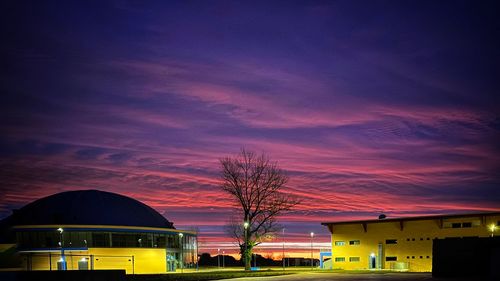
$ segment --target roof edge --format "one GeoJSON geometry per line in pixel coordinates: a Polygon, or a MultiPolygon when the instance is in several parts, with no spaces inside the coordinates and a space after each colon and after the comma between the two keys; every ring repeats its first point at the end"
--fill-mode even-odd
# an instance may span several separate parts
{"type": "Polygon", "coordinates": [[[357,223],[380,223],[384,222],[411,221],[421,220],[438,219],[444,219],[465,217],[486,216],[493,216],[497,215],[500,216],[500,212],[497,211],[493,212],[487,212],[471,213],[453,214],[433,215],[419,216],[415,216],[392,218],[380,219],[358,220],[345,221],[327,222],[323,222],[320,224],[326,226],[331,225],[355,224],[357,223]]]}

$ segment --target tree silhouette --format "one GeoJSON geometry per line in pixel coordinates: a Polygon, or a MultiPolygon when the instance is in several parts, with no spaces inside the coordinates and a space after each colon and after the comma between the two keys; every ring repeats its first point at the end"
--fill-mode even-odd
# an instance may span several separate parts
{"type": "Polygon", "coordinates": [[[277,163],[271,162],[267,156],[263,154],[259,155],[242,149],[240,153],[234,157],[227,157],[220,160],[222,170],[221,175],[221,188],[234,199],[234,204],[238,207],[239,212],[233,216],[227,226],[227,230],[230,235],[236,239],[240,247],[240,252],[245,266],[245,270],[249,270],[251,265],[250,263],[253,248],[265,240],[272,239],[272,235],[278,230],[278,226],[276,222],[276,218],[300,202],[296,197],[284,193],[282,189],[284,188],[289,179],[285,172],[278,167],[277,163]]]}

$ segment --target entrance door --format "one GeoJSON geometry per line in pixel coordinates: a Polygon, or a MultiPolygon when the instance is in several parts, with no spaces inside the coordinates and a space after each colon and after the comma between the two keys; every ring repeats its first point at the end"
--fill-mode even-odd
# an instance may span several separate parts
{"type": "Polygon", "coordinates": [[[372,255],[370,255],[368,259],[369,261],[369,269],[375,269],[376,267],[376,257],[373,253],[372,255]]]}
{"type": "Polygon", "coordinates": [[[176,263],[175,254],[171,253],[168,253],[167,256],[167,272],[175,272],[176,268],[176,263]]]}

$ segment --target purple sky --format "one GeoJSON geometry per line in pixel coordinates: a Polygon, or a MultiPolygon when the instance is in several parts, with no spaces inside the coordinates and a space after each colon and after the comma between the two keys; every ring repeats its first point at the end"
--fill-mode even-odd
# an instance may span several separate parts
{"type": "Polygon", "coordinates": [[[500,210],[500,11],[497,1],[356,1],[343,1],[146,1],[5,1],[1,2],[0,143],[0,219],[34,199],[61,191],[79,189],[97,189],[129,195],[152,206],[179,227],[197,227],[207,249],[220,247],[219,241],[229,243],[222,227],[232,211],[230,201],[218,188],[218,159],[238,153],[241,147],[267,154],[287,170],[291,178],[287,191],[302,197],[304,202],[292,213],[282,218],[290,241],[307,242],[309,231],[318,232],[318,242],[330,241],[327,232],[319,222],[357,218],[374,218],[383,212],[391,216],[500,210]]]}

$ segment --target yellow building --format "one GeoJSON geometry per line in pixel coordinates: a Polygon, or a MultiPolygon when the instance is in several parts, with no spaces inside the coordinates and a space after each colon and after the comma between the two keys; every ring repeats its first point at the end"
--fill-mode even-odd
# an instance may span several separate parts
{"type": "Polygon", "coordinates": [[[20,267],[26,270],[55,270],[62,269],[73,270],[124,269],[129,274],[162,273],[178,271],[197,267],[197,241],[195,232],[175,229],[172,223],[148,206],[134,199],[113,193],[92,190],[62,192],[35,201],[17,211],[0,223],[1,237],[4,246],[9,245],[15,247],[20,267]]]}
{"type": "Polygon", "coordinates": [[[331,250],[332,256],[331,263],[325,263],[325,268],[354,270],[359,269],[381,269],[404,270],[416,272],[432,272],[432,245],[434,239],[441,239],[463,237],[487,237],[495,234],[500,228],[500,212],[494,213],[483,213],[396,218],[384,218],[373,220],[368,220],[333,222],[321,223],[327,226],[331,234],[331,250]]]}

